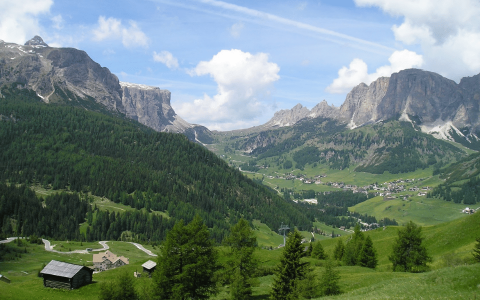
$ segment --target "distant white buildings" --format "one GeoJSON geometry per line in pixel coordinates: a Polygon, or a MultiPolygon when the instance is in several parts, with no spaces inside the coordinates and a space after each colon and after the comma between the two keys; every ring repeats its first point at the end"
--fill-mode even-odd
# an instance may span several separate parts
{"type": "Polygon", "coordinates": [[[104,271],[110,269],[116,268],[124,265],[129,264],[129,259],[123,256],[118,256],[108,250],[106,252],[97,254],[93,254],[93,259],[94,269],[97,271],[104,271]]]}

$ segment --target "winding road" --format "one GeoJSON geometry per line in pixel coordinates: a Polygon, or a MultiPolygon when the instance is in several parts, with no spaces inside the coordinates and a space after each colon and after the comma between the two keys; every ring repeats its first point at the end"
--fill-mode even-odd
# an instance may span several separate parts
{"type": "MultiPolygon", "coordinates": [[[[59,251],[52,249],[56,246],[54,245],[52,246],[49,240],[43,239],[42,240],[42,241],[45,245],[45,250],[51,252],[62,254],[88,254],[92,252],[97,252],[107,250],[109,249],[109,246],[106,244],[110,241],[101,241],[97,242],[104,248],[92,249],[91,251],[83,250],[77,250],[65,252],[66,251],[59,251]]],[[[130,242],[130,244],[132,244],[138,248],[140,250],[144,252],[150,256],[154,256],[156,257],[157,255],[153,253],[142,245],[137,243],[130,242]]],[[[0,244],[9,243],[19,238],[20,237],[11,237],[4,240],[0,240],[0,244]]]]}
{"type": "Polygon", "coordinates": [[[137,243],[129,242],[134,245],[139,249],[143,251],[150,256],[154,256],[156,257],[157,255],[153,253],[149,250],[144,248],[143,245],[137,243]]]}

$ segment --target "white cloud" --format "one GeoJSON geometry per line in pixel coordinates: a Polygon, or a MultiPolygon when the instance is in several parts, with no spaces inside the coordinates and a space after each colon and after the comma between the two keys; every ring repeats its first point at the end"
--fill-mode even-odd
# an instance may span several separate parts
{"type": "Polygon", "coordinates": [[[387,65],[377,68],[375,73],[368,74],[368,65],[362,60],[357,58],[352,61],[348,67],[344,66],[338,72],[339,77],[334,80],[331,85],[327,87],[326,91],[330,93],[347,93],[354,87],[362,82],[368,85],[380,77],[387,77],[394,73],[408,68],[421,67],[423,64],[423,57],[409,50],[403,50],[401,51],[395,51],[389,58],[390,65],[387,65]]]}
{"type": "Polygon", "coordinates": [[[375,6],[394,16],[404,17],[403,23],[392,27],[396,40],[409,45],[416,44],[421,46],[425,59],[425,67],[429,70],[438,72],[443,75],[457,80],[462,77],[480,72],[480,59],[473,53],[480,53],[480,6],[480,2],[476,0],[354,0],[358,6],[375,6]]]}
{"type": "Polygon", "coordinates": [[[41,35],[43,31],[39,23],[39,16],[43,14],[48,14],[53,3],[53,0],[26,0],[22,1],[0,1],[0,39],[8,42],[12,42],[20,44],[24,43],[35,35],[41,35]]]}
{"type": "Polygon", "coordinates": [[[243,124],[249,124],[262,114],[268,107],[262,100],[268,97],[271,91],[272,84],[280,78],[278,74],[280,70],[278,65],[268,61],[268,54],[263,53],[253,54],[234,49],[232,50],[222,50],[209,61],[202,61],[193,69],[189,71],[189,75],[196,76],[210,75],[217,84],[217,94],[212,97],[205,94],[203,98],[182,104],[176,109],[177,113],[190,122],[199,123],[213,129],[227,130],[243,124]]]}
{"type": "Polygon", "coordinates": [[[53,24],[53,28],[60,30],[61,29],[64,27],[64,20],[62,16],[63,15],[58,15],[53,17],[52,16],[51,20],[53,24]]]}
{"type": "Polygon", "coordinates": [[[129,27],[123,26],[122,21],[111,17],[107,19],[104,16],[100,16],[98,22],[98,27],[93,30],[93,39],[97,41],[101,41],[107,39],[118,39],[122,40],[122,44],[127,48],[140,47],[148,47],[149,39],[138,26],[137,23],[133,21],[129,21],[129,27]]]}
{"type": "Polygon", "coordinates": [[[230,34],[234,37],[237,38],[240,36],[242,29],[243,31],[244,25],[242,22],[240,22],[232,25],[229,29],[230,34]]]}
{"type": "Polygon", "coordinates": [[[155,52],[153,52],[153,58],[155,62],[159,62],[165,64],[168,68],[173,69],[177,69],[179,66],[178,60],[170,52],[166,51],[163,51],[159,53],[155,52]]]}

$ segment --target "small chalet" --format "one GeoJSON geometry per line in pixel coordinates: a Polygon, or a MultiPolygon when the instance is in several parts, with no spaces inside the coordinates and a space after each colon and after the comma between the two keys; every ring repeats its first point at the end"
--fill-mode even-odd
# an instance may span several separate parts
{"type": "Polygon", "coordinates": [[[6,277],[0,274],[0,281],[7,282],[5,283],[10,283],[10,279],[9,279],[6,277]]]}
{"type": "Polygon", "coordinates": [[[107,250],[106,252],[97,254],[93,254],[93,259],[94,269],[97,271],[104,271],[110,269],[116,268],[121,266],[129,264],[129,259],[123,256],[118,256],[107,250]]]}
{"type": "Polygon", "coordinates": [[[149,260],[142,265],[143,269],[143,272],[148,273],[149,276],[151,276],[151,273],[155,270],[157,263],[153,261],[149,260]]]}
{"type": "Polygon", "coordinates": [[[87,267],[79,265],[53,260],[40,272],[43,278],[45,287],[57,288],[70,289],[75,289],[92,282],[92,278],[93,270],[87,267]]]}

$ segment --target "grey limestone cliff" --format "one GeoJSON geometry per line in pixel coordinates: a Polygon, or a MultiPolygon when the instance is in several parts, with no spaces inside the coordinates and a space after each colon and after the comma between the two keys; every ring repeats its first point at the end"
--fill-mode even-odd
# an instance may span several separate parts
{"type": "Polygon", "coordinates": [[[49,47],[38,35],[23,45],[19,45],[0,41],[0,85],[16,83],[33,90],[47,103],[67,101],[93,101],[100,104],[108,110],[118,112],[158,131],[163,131],[183,133],[195,140],[199,134],[204,137],[209,135],[209,130],[201,126],[190,124],[178,116],[170,105],[170,92],[159,88],[136,84],[120,83],[117,77],[106,68],[93,61],[84,51],[72,48],[57,48],[49,47]]]}

